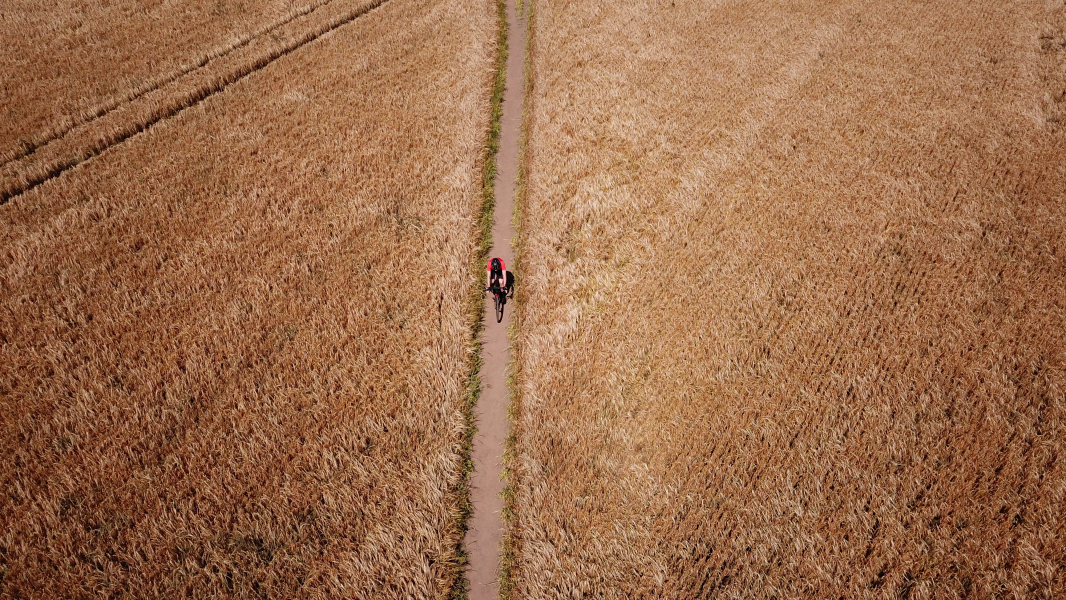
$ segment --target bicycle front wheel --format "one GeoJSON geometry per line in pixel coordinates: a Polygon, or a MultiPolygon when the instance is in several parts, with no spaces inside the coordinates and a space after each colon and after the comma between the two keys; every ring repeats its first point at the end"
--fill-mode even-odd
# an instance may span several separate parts
{"type": "Polygon", "coordinates": [[[500,323],[502,320],[504,309],[504,301],[500,293],[494,294],[495,308],[497,323],[500,323]]]}

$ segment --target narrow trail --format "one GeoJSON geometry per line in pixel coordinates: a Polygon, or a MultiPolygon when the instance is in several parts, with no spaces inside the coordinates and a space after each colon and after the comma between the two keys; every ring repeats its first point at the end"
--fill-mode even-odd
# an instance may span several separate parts
{"type": "MultiPolygon", "coordinates": [[[[477,428],[472,450],[474,469],[470,483],[470,497],[473,511],[464,543],[469,557],[468,577],[471,600],[495,600],[498,596],[498,576],[503,528],[502,516],[504,483],[502,479],[504,449],[509,427],[507,409],[509,400],[506,373],[510,360],[508,332],[513,304],[506,305],[502,322],[496,324],[492,298],[486,294],[485,318],[486,322],[482,340],[481,395],[475,409],[477,428]]],[[[513,254],[511,243],[515,231],[511,221],[519,159],[519,141],[523,107],[525,46],[525,24],[516,11],[515,0],[507,0],[508,46],[496,179],[494,183],[495,201],[491,256],[501,257],[509,268],[513,268],[513,254]]]]}

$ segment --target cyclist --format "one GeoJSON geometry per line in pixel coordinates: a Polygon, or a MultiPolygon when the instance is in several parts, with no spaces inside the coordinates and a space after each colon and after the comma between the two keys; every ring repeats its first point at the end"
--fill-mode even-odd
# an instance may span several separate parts
{"type": "Polygon", "coordinates": [[[511,274],[506,269],[503,260],[497,257],[490,259],[487,265],[487,292],[494,287],[499,287],[503,291],[505,295],[511,293],[513,279],[511,274]]]}

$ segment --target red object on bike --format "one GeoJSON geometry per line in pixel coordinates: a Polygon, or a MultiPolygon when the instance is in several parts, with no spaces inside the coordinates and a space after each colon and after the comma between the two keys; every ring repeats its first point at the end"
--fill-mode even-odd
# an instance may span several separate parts
{"type": "Polygon", "coordinates": [[[486,271],[492,271],[492,264],[493,260],[497,260],[500,262],[500,266],[501,270],[506,270],[505,264],[503,260],[499,258],[492,258],[488,261],[486,271]]]}

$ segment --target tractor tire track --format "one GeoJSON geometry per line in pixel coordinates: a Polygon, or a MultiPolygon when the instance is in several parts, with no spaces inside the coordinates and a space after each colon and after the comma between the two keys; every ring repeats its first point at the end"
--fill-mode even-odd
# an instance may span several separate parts
{"type": "MultiPolygon", "coordinates": [[[[198,104],[289,54],[342,27],[386,3],[389,0],[371,0],[343,13],[279,46],[272,47],[250,61],[244,61],[220,73],[196,74],[201,80],[190,88],[167,94],[162,88],[141,95],[137,100],[117,106],[103,117],[113,117],[118,123],[107,123],[108,119],[101,117],[89,122],[79,131],[70,130],[63,138],[71,137],[68,144],[65,139],[57,138],[53,141],[57,147],[30,164],[21,161],[6,164],[0,172],[0,205],[37,187],[92,158],[144,131],[159,122],[198,104]],[[140,101],[149,102],[157,99],[158,105],[132,106],[140,101]],[[124,113],[135,113],[130,118],[124,113]]],[[[170,83],[180,85],[189,77],[179,77],[170,83]]],[[[329,0],[317,6],[323,7],[335,0],[329,0]]],[[[28,155],[23,159],[34,158],[28,155]]]]}
{"type": "Polygon", "coordinates": [[[66,135],[73,130],[106,116],[123,106],[174,82],[204,67],[217,59],[224,58],[302,17],[306,16],[336,0],[320,0],[320,1],[291,12],[283,18],[242,37],[230,44],[213,50],[203,55],[191,63],[158,77],[128,92],[120,98],[114,98],[71,118],[68,122],[53,126],[45,132],[37,134],[34,140],[24,144],[16,150],[7,152],[0,160],[0,168],[32,155],[42,147],[66,135]]]}

